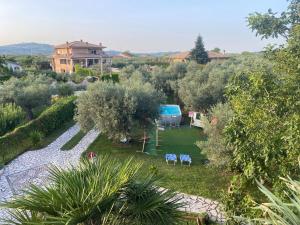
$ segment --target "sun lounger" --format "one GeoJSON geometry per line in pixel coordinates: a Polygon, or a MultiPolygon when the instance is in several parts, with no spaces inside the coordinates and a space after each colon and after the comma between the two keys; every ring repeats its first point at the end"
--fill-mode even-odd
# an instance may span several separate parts
{"type": "Polygon", "coordinates": [[[180,159],[181,165],[185,162],[189,163],[189,167],[192,162],[192,160],[190,156],[185,154],[180,154],[180,159]]]}
{"type": "Polygon", "coordinates": [[[176,154],[166,154],[165,157],[167,163],[167,165],[169,161],[173,161],[174,165],[174,167],[177,161],[177,157],[176,154]]]}

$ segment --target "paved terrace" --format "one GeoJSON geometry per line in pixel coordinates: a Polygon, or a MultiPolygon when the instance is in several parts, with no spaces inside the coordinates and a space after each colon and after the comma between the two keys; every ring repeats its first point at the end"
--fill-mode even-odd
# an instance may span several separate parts
{"type": "MultiPolygon", "coordinates": [[[[99,134],[99,131],[92,130],[86,134],[78,144],[71,150],[65,151],[60,151],[61,147],[71,139],[75,135],[79,132],[80,128],[77,124],[70,128],[52,143],[43,149],[26,152],[15,159],[1,170],[0,171],[0,202],[11,198],[14,195],[20,194],[29,184],[45,185],[49,174],[48,169],[52,164],[60,167],[65,168],[71,165],[75,165],[79,162],[81,155],[96,138],[99,134]]],[[[182,193],[178,193],[179,197],[183,197],[182,201],[186,203],[186,206],[181,209],[182,211],[196,213],[203,212],[207,212],[210,217],[217,222],[225,222],[224,214],[221,212],[219,203],[202,197],[190,195],[182,193]]],[[[0,218],[5,218],[7,215],[6,211],[0,208],[0,218]]]]}

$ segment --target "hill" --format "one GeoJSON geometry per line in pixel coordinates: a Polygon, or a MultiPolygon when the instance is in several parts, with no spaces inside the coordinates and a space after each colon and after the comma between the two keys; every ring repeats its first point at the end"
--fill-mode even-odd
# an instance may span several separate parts
{"type": "Polygon", "coordinates": [[[16,44],[6,45],[0,46],[0,55],[48,55],[52,54],[53,50],[53,46],[48,44],[32,43],[20,43],[16,44]]]}
{"type": "MultiPolygon", "coordinates": [[[[0,55],[50,55],[53,53],[54,47],[52,46],[53,45],[30,42],[32,43],[22,43],[6,45],[0,46],[0,55]]],[[[165,56],[173,54],[178,52],[152,52],[148,53],[131,53],[136,56],[141,57],[149,56],[152,57],[158,57],[165,56]]],[[[121,53],[121,51],[113,50],[107,50],[106,53],[111,56],[115,56],[121,53]]]]}

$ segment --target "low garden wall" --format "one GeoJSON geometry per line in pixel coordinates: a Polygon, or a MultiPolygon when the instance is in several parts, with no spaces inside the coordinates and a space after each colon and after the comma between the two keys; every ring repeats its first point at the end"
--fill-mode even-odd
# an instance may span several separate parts
{"type": "Polygon", "coordinates": [[[33,144],[30,137],[30,133],[35,132],[39,132],[46,136],[61,127],[64,123],[69,121],[73,119],[75,106],[74,100],[77,97],[71,96],[59,100],[47,109],[37,118],[17,128],[13,131],[1,137],[0,138],[0,163],[3,164],[7,163],[18,155],[33,147],[33,144]]]}

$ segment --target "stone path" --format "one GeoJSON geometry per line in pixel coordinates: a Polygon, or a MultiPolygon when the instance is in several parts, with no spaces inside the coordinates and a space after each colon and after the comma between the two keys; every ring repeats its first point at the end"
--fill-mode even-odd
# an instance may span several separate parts
{"type": "MultiPolygon", "coordinates": [[[[10,198],[16,194],[20,194],[29,184],[44,185],[47,181],[48,174],[48,169],[52,164],[63,168],[66,168],[71,165],[76,165],[79,161],[81,155],[94,140],[95,140],[99,133],[98,131],[92,130],[85,135],[82,139],[72,150],[64,151],[60,150],[62,146],[78,133],[80,129],[78,125],[75,125],[70,128],[52,143],[43,149],[26,152],[18,157],[6,166],[0,171],[0,202],[1,202],[10,198]]],[[[218,202],[203,198],[202,197],[178,193],[184,203],[187,205],[181,209],[182,211],[196,213],[203,212],[207,212],[211,218],[217,222],[223,223],[225,219],[220,209],[220,205],[218,202]]],[[[4,218],[8,216],[3,208],[0,212],[0,218],[4,218]]]]}
{"type": "MultiPolygon", "coordinates": [[[[78,125],[75,125],[70,128],[53,142],[45,148],[39,150],[29,151],[26,152],[15,159],[1,170],[0,171],[0,202],[1,202],[10,198],[15,194],[19,194],[23,190],[30,184],[44,185],[47,181],[48,171],[48,166],[55,165],[65,168],[71,165],[76,165],[79,161],[81,155],[96,138],[98,136],[99,132],[92,130],[85,135],[82,139],[72,150],[66,151],[60,151],[61,147],[66,143],[74,136],[78,133],[80,129],[78,125]]],[[[0,210],[0,218],[4,218],[6,214],[5,210],[0,210]]]]}

